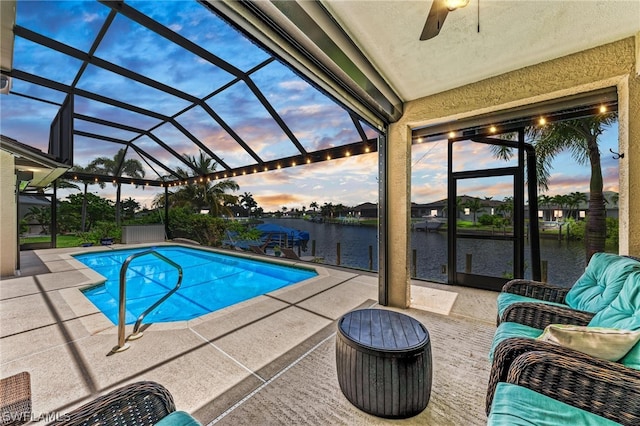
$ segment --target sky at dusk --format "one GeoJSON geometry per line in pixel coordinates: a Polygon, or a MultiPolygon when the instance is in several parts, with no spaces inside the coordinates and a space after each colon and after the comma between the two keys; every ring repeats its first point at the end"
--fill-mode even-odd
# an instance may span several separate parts
{"type": "MultiPolygon", "coordinates": [[[[299,154],[298,149],[267,108],[258,99],[261,95],[286,125],[300,145],[310,152],[362,141],[352,117],[347,111],[222,21],[196,1],[127,1],[134,9],[144,12],[202,50],[199,55],[187,51],[120,14],[116,16],[95,51],[95,57],[117,67],[133,71],[177,90],[183,96],[173,96],[139,82],[127,79],[94,63],[82,68],[82,61],[16,36],[13,68],[68,86],[75,84],[75,88],[87,93],[97,93],[156,114],[151,116],[105,104],[86,96],[75,95],[75,113],[116,122],[147,131],[152,135],[116,129],[79,119],[74,120],[74,129],[132,143],[143,155],[130,148],[126,157],[143,162],[146,178],[155,179],[168,173],[164,168],[185,167],[178,159],[155,141],[160,139],[177,154],[198,155],[199,149],[180,128],[184,129],[232,168],[253,164],[255,160],[211,115],[212,111],[241,138],[255,155],[266,161],[299,154]],[[226,68],[213,64],[211,57],[226,61],[231,65],[226,68]],[[237,79],[237,73],[248,73],[248,80],[237,79]],[[174,122],[164,122],[162,117],[171,117],[174,122]]],[[[371,153],[233,178],[240,187],[237,196],[248,191],[265,211],[308,208],[312,202],[353,206],[365,202],[376,202],[378,194],[378,153],[371,153]]],[[[94,1],[52,1],[42,2],[17,0],[17,24],[79,51],[87,51],[109,15],[110,9],[94,1]]],[[[13,78],[12,94],[0,96],[0,133],[47,152],[50,125],[65,97],[65,93],[13,78]]],[[[446,140],[414,145],[412,152],[412,202],[425,203],[445,198],[447,185],[446,140]]],[[[588,190],[589,166],[579,165],[567,154],[560,154],[552,173],[549,195],[588,190]]],[[[98,156],[113,157],[124,145],[76,135],[74,139],[74,164],[84,166],[98,156]]],[[[618,166],[608,149],[617,150],[617,126],[612,126],[600,138],[605,190],[618,191],[618,166]]],[[[501,165],[484,148],[470,145],[457,149],[456,164],[459,170],[501,165]]],[[[501,179],[470,182],[460,189],[468,195],[498,199],[512,195],[509,183],[501,179]]],[[[122,186],[122,199],[133,197],[146,208],[162,189],[122,186]]],[[[115,188],[109,183],[103,190],[92,184],[90,191],[115,200],[115,188]]],[[[376,138],[376,131],[361,120],[357,120],[367,138],[376,138]]],[[[62,199],[68,192],[61,190],[59,194],[62,199]]]]}

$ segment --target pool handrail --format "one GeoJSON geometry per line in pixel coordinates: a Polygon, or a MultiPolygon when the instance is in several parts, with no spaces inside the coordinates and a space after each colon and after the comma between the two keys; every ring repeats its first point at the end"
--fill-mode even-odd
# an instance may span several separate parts
{"type": "Polygon", "coordinates": [[[118,352],[126,350],[129,346],[125,338],[126,312],[126,272],[131,262],[136,258],[151,254],[164,261],[174,267],[178,270],[178,280],[174,288],[142,313],[139,316],[134,326],[132,335],[128,338],[133,339],[141,337],[143,335],[138,333],[139,328],[142,321],[146,315],[162,303],[180,288],[183,276],[183,270],[180,265],[163,255],[152,249],[132,254],[124,262],[120,270],[119,295],[118,337],[118,345],[111,351],[118,352]]]}

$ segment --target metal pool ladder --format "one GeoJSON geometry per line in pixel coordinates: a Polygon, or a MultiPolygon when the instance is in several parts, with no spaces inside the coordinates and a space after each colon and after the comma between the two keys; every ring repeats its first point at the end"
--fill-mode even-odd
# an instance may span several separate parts
{"type": "Polygon", "coordinates": [[[183,275],[183,271],[181,266],[153,249],[145,251],[133,254],[126,259],[120,270],[119,293],[119,307],[118,330],[118,345],[112,349],[113,353],[124,351],[130,347],[126,340],[134,340],[142,337],[143,333],[138,330],[144,317],[162,303],[174,293],[178,290],[181,285],[183,275]],[[133,333],[125,340],[126,304],[126,272],[131,262],[137,258],[146,255],[153,255],[174,267],[179,271],[178,280],[174,288],[156,302],[142,313],[141,313],[136,322],[133,329],[133,333]]]}

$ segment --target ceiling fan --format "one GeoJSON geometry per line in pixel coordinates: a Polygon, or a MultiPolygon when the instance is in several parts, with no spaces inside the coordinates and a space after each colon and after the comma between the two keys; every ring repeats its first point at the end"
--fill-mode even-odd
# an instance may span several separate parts
{"type": "Polygon", "coordinates": [[[434,0],[428,15],[421,35],[419,40],[427,40],[432,38],[439,34],[440,31],[449,12],[467,6],[470,0],[434,0]]]}

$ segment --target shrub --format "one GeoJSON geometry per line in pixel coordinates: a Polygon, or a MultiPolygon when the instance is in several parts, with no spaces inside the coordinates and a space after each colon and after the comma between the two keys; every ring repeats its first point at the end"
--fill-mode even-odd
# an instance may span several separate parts
{"type": "Polygon", "coordinates": [[[107,221],[102,222],[97,222],[94,226],[89,234],[90,236],[90,241],[99,242],[103,238],[114,238],[115,241],[120,241],[121,237],[121,227],[119,227],[113,222],[107,221]]]}
{"type": "Polygon", "coordinates": [[[483,226],[491,226],[494,222],[494,216],[487,214],[482,214],[478,219],[478,223],[483,226]]]}
{"type": "Polygon", "coordinates": [[[611,244],[613,246],[617,249],[619,245],[619,220],[614,218],[607,217],[606,220],[606,243],[607,245],[611,244]]]}
{"type": "Polygon", "coordinates": [[[172,208],[169,213],[170,219],[169,225],[170,237],[175,238],[181,237],[191,239],[198,242],[203,245],[212,246],[221,246],[226,229],[226,222],[221,218],[195,213],[187,208],[172,208]]]}

